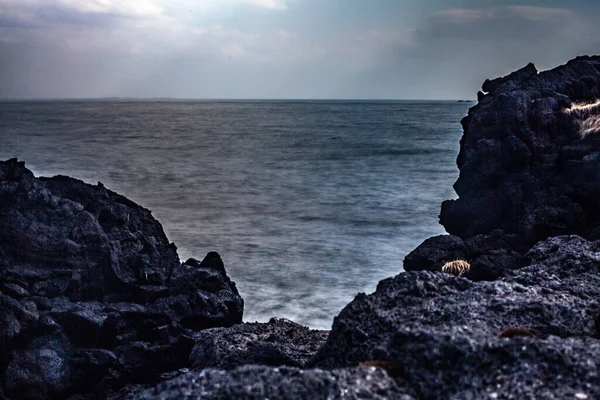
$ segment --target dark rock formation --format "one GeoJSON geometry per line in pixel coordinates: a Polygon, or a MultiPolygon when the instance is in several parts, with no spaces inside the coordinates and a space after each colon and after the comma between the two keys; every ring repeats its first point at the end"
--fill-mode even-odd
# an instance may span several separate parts
{"type": "Polygon", "coordinates": [[[75,393],[95,393],[102,397],[110,389],[133,383],[143,384],[160,379],[161,374],[187,366],[196,330],[241,323],[243,302],[233,282],[227,276],[222,262],[217,253],[209,253],[202,263],[192,259],[180,265],[174,244],[169,243],[160,224],[147,210],[100,185],[93,186],[68,177],[35,178],[22,162],[13,159],[0,163],[0,343],[0,390],[6,398],[62,398],[75,393]]]}
{"type": "Polygon", "coordinates": [[[511,272],[497,281],[475,283],[465,279],[435,272],[408,272],[380,282],[376,292],[369,296],[360,294],[335,318],[331,335],[310,365],[329,368],[347,367],[368,360],[389,360],[399,365],[403,372],[401,377],[424,399],[461,398],[570,398],[580,392],[590,398],[600,398],[597,376],[600,372],[600,343],[594,320],[600,310],[600,242],[589,242],[577,236],[553,237],[535,246],[527,255],[532,259],[532,266],[511,272]],[[534,333],[534,338],[517,337],[499,340],[498,335],[508,328],[522,328],[534,333]]]}
{"type": "Polygon", "coordinates": [[[201,398],[206,400],[229,399],[259,400],[270,399],[292,400],[303,399],[319,400],[334,399],[381,399],[413,400],[414,398],[398,387],[392,379],[381,369],[373,367],[366,367],[328,371],[316,369],[312,370],[303,370],[287,367],[245,366],[229,371],[207,369],[201,372],[191,372],[180,377],[163,383],[154,388],[143,391],[133,398],[140,400],[147,399],[192,399],[201,398]]]}
{"type": "Polygon", "coordinates": [[[600,142],[595,132],[600,131],[595,125],[600,107],[569,110],[575,103],[593,103],[600,98],[600,56],[580,57],[552,70],[538,73],[532,64],[508,76],[483,83],[485,93],[462,121],[464,132],[457,161],[460,175],[454,186],[459,199],[443,202],[440,221],[449,233],[465,239],[499,229],[508,234],[518,234],[523,242],[531,245],[550,236],[576,233],[590,239],[599,238],[600,226],[600,142]]]}
{"type": "Polygon", "coordinates": [[[199,370],[207,368],[223,369],[227,370],[247,364],[257,364],[271,366],[280,366],[303,367],[314,355],[327,338],[329,331],[312,330],[288,320],[272,318],[268,323],[246,323],[227,328],[217,328],[201,331],[196,338],[196,345],[192,351],[190,358],[192,368],[199,370]]]}
{"type": "Polygon", "coordinates": [[[509,271],[521,268],[529,264],[530,260],[525,256],[528,246],[521,244],[519,235],[505,235],[500,229],[487,234],[480,234],[465,240],[453,235],[442,235],[429,238],[404,258],[404,270],[409,271],[440,271],[442,266],[447,262],[459,259],[467,261],[472,265],[470,271],[465,277],[475,281],[494,280],[502,276],[509,271]]]}

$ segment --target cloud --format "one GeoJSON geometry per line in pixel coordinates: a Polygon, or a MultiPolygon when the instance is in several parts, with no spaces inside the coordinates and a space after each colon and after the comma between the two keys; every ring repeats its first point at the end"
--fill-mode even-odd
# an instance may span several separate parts
{"type": "Polygon", "coordinates": [[[579,22],[579,16],[571,10],[552,8],[524,6],[508,6],[488,9],[451,9],[440,11],[425,21],[419,28],[419,34],[425,40],[440,38],[450,38],[474,41],[491,40],[529,40],[561,35],[565,29],[579,22]]]}
{"type": "Polygon", "coordinates": [[[415,26],[381,25],[378,18],[361,19],[359,25],[348,23],[341,7],[351,7],[345,2],[323,14],[314,14],[314,3],[295,0],[94,0],[87,2],[75,0],[0,0],[0,82],[0,95],[33,93],[42,96],[113,96],[251,97],[442,98],[473,97],[484,79],[506,74],[532,60],[541,69],[553,66],[582,53],[597,51],[600,47],[599,30],[593,17],[563,8],[516,6],[486,8],[450,8],[430,15],[415,26]]]}
{"type": "Polygon", "coordinates": [[[552,68],[578,55],[597,52],[600,47],[600,30],[595,19],[570,9],[521,6],[508,6],[483,9],[447,9],[436,13],[422,20],[413,33],[411,46],[392,43],[381,52],[381,56],[371,69],[363,71],[355,77],[356,86],[367,86],[382,97],[421,98],[440,99],[473,98],[485,79],[503,76],[525,65],[531,61],[540,69],[552,68]]]}
{"type": "Polygon", "coordinates": [[[249,3],[258,6],[265,8],[270,9],[280,10],[287,9],[287,6],[285,0],[248,0],[249,3]]]}
{"type": "Polygon", "coordinates": [[[107,25],[116,25],[125,21],[137,20],[155,23],[167,21],[178,24],[187,23],[194,17],[201,16],[222,10],[229,10],[239,7],[247,6],[271,10],[287,10],[288,0],[131,0],[127,1],[111,0],[0,0],[0,27],[11,27],[45,28],[53,26],[76,25],[86,26],[107,25]],[[192,16],[188,15],[193,12],[192,16]]]}

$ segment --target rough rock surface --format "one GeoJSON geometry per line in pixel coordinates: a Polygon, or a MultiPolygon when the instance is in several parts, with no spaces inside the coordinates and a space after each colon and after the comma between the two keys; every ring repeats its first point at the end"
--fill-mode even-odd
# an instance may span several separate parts
{"type": "Polygon", "coordinates": [[[154,219],[149,211],[99,184],[95,186],[67,177],[35,178],[22,162],[13,159],[0,163],[0,344],[0,390],[6,398],[36,398],[63,397],[77,393],[103,393],[108,389],[131,383],[153,382],[163,373],[187,366],[196,330],[241,323],[243,302],[233,282],[227,276],[222,262],[217,253],[209,253],[202,263],[192,259],[181,265],[174,245],[169,243],[159,222],[154,219]]]}
{"type": "Polygon", "coordinates": [[[360,294],[335,319],[330,337],[310,364],[318,367],[335,368],[351,366],[366,360],[387,360],[395,362],[402,371],[401,378],[416,390],[420,399],[479,399],[484,398],[555,399],[574,398],[577,393],[589,399],[600,398],[600,388],[597,384],[600,371],[600,339],[594,320],[600,311],[600,242],[589,242],[578,236],[552,237],[536,246],[527,254],[532,260],[531,266],[512,272],[494,282],[476,282],[436,272],[407,272],[380,282],[375,293],[368,296],[360,294]],[[507,328],[523,328],[534,334],[534,338],[497,338],[507,328]]]}
{"type": "Polygon", "coordinates": [[[413,400],[414,398],[402,390],[383,370],[373,367],[366,367],[326,371],[317,369],[305,370],[288,367],[245,366],[229,371],[207,369],[200,372],[191,372],[180,377],[163,383],[154,388],[142,392],[133,398],[140,400],[149,399],[174,400],[179,399],[237,399],[254,400],[275,399],[288,400],[309,399],[313,400],[355,399],[360,400],[381,399],[413,400]]]}
{"type": "Polygon", "coordinates": [[[288,320],[272,318],[268,323],[246,323],[227,328],[215,328],[202,331],[196,337],[196,344],[191,354],[190,359],[192,368],[199,370],[206,368],[224,369],[228,370],[242,365],[255,364],[273,366],[280,366],[303,367],[314,355],[327,338],[329,331],[312,330],[288,320]]]}
{"type": "Polygon", "coordinates": [[[472,265],[470,271],[465,277],[475,281],[494,280],[504,275],[509,271],[521,268],[529,264],[531,260],[525,256],[528,246],[522,244],[518,235],[505,235],[500,229],[487,234],[480,234],[465,240],[453,235],[442,235],[433,237],[426,240],[404,258],[404,270],[409,271],[441,271],[441,267],[447,262],[459,259],[467,261],[472,265]]]}
{"type": "MultiPolygon", "coordinates": [[[[459,199],[445,201],[442,206],[440,220],[448,232],[464,239],[500,229],[509,234],[519,234],[524,242],[530,245],[551,236],[575,233],[590,239],[600,238],[600,142],[598,138],[599,124],[592,124],[591,132],[582,138],[582,113],[567,111],[576,103],[593,103],[600,98],[600,56],[580,57],[552,70],[539,73],[532,64],[506,77],[486,82],[477,104],[462,121],[464,132],[457,161],[460,175],[454,186],[459,199]]],[[[600,108],[590,108],[587,116],[592,123],[600,112],[600,108]]]]}

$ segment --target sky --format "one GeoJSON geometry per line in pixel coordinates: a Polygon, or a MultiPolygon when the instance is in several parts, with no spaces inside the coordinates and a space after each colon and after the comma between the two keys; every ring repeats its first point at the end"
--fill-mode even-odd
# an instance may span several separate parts
{"type": "Polygon", "coordinates": [[[552,68],[582,54],[600,54],[600,0],[540,1],[517,0],[513,3],[493,0],[79,0],[0,0],[0,98],[168,97],[211,99],[473,99],[485,79],[505,75],[531,61],[541,70],[552,68]]]}

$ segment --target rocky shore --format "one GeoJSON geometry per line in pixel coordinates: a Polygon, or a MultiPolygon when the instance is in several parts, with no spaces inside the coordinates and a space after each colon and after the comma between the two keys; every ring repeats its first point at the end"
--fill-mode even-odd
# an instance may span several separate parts
{"type": "Polygon", "coordinates": [[[430,238],[405,257],[403,273],[381,281],[373,295],[360,294],[335,317],[331,332],[311,330],[287,320],[273,318],[269,323],[242,323],[243,301],[217,253],[180,263],[176,250],[150,211],[98,184],[92,185],[67,177],[37,178],[16,158],[0,163],[0,399],[178,399],[183,398],[228,399],[600,399],[600,167],[600,57],[580,57],[552,70],[539,73],[532,64],[503,78],[485,81],[477,103],[462,121],[464,131],[457,163],[461,174],[454,186],[459,198],[442,203],[440,222],[450,234],[430,238]],[[462,259],[468,267],[456,275],[442,272],[445,263],[462,259]]]}

